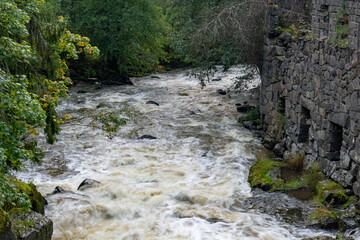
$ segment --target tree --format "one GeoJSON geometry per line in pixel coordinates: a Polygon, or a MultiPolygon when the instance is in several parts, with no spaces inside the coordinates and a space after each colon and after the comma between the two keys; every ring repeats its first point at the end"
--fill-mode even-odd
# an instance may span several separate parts
{"type": "MultiPolygon", "coordinates": [[[[172,46],[176,53],[186,61],[194,64],[194,66],[200,66],[201,72],[206,73],[210,72],[214,69],[214,65],[221,63],[226,69],[235,64],[244,63],[256,66],[260,69],[262,64],[262,54],[265,31],[265,26],[264,22],[267,4],[267,0],[236,0],[226,1],[208,0],[204,1],[196,0],[172,0],[169,16],[169,20],[173,27],[173,36],[172,46]]],[[[205,76],[199,73],[200,78],[205,76]]]]}
{"type": "Polygon", "coordinates": [[[37,141],[28,137],[32,135],[37,135],[40,128],[44,128],[48,142],[52,143],[56,140],[55,136],[60,130],[59,125],[62,120],[55,111],[58,99],[67,96],[67,86],[71,81],[67,74],[68,67],[66,61],[71,58],[77,58],[80,53],[84,52],[97,55],[99,50],[89,44],[89,39],[69,32],[62,17],[58,17],[50,12],[57,6],[52,1],[34,0],[1,0],[0,5],[0,131],[0,208],[9,208],[14,205],[29,208],[29,202],[27,196],[20,192],[12,184],[10,170],[19,170],[23,165],[24,160],[39,161],[42,152],[37,147],[37,141]]]}
{"type": "Polygon", "coordinates": [[[100,49],[102,53],[101,57],[103,64],[102,71],[98,74],[100,78],[111,78],[117,80],[124,76],[137,76],[156,69],[160,60],[164,59],[165,55],[163,48],[167,26],[166,26],[162,8],[158,6],[151,0],[124,0],[114,1],[108,0],[104,1],[92,0],[68,0],[63,2],[63,5],[71,6],[68,11],[70,18],[72,29],[89,36],[92,40],[100,49]]]}

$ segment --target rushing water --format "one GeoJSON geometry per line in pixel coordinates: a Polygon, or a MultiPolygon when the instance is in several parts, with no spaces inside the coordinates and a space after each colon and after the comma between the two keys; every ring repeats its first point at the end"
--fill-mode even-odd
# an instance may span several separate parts
{"type": "Polygon", "coordinates": [[[100,102],[107,109],[114,111],[124,105],[131,106],[141,112],[136,124],[131,123],[124,127],[110,139],[100,130],[89,126],[90,118],[63,125],[58,142],[51,146],[45,144],[41,139],[40,144],[45,151],[45,159],[40,166],[35,165],[20,173],[19,177],[25,180],[33,180],[43,194],[47,196],[48,206],[45,214],[54,221],[54,232],[53,239],[117,239],[121,240],[154,239],[164,240],[173,239],[213,240],[242,239],[298,239],[316,234],[309,230],[301,229],[279,222],[268,215],[231,207],[236,200],[243,200],[252,195],[247,181],[248,169],[255,161],[255,149],[261,144],[249,132],[236,123],[238,115],[235,104],[238,100],[233,97],[219,95],[215,91],[220,88],[225,89],[231,86],[233,77],[241,72],[241,69],[233,69],[219,82],[212,82],[202,90],[197,80],[185,76],[185,71],[162,74],[158,75],[160,79],[148,77],[134,79],[135,86],[113,86],[95,90],[95,86],[78,86],[71,89],[69,98],[58,107],[62,114],[68,113],[80,120],[84,112],[97,113],[100,102]],[[101,184],[79,192],[77,188],[84,178],[90,178],[101,182],[101,184]],[[134,138],[135,129],[140,136],[145,134],[156,136],[155,140],[134,138]],[[54,195],[50,194],[57,185],[71,191],[54,195]],[[161,106],[145,104],[149,100],[157,101],[161,106]],[[79,94],[79,90],[84,88],[92,92],[79,94]]]}

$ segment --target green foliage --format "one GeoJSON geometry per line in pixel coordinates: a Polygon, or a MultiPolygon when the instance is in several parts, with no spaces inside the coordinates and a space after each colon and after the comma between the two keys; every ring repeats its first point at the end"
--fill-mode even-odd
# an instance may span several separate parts
{"type": "Polygon", "coordinates": [[[72,29],[87,35],[100,49],[102,53],[101,58],[105,65],[104,70],[101,74],[111,75],[117,77],[126,75],[137,76],[156,69],[159,61],[164,59],[165,53],[163,49],[165,41],[165,35],[167,28],[162,10],[164,10],[151,0],[136,0],[128,1],[122,0],[118,1],[78,0],[68,0],[61,3],[64,8],[68,8],[72,29]]]}
{"type": "Polygon", "coordinates": [[[305,156],[305,152],[300,152],[302,153],[297,153],[296,155],[291,157],[285,164],[288,168],[297,170],[301,170],[303,167],[305,156]]]}
{"type": "Polygon", "coordinates": [[[282,164],[281,163],[270,158],[262,158],[264,159],[259,159],[257,163],[250,168],[250,171],[248,180],[252,188],[255,187],[259,187],[263,189],[267,189],[267,190],[271,189],[273,185],[278,185],[283,183],[283,181],[281,180],[275,180],[268,176],[268,172],[275,169],[275,168],[280,166],[282,164]]]}
{"type": "Polygon", "coordinates": [[[56,114],[55,109],[58,99],[67,96],[67,86],[71,81],[67,74],[68,69],[66,61],[71,58],[76,58],[81,51],[98,55],[98,50],[89,44],[89,39],[73,34],[66,30],[66,25],[61,17],[56,17],[56,4],[51,0],[0,0],[0,114],[0,208],[8,209],[14,206],[22,207],[26,209],[30,206],[29,198],[12,184],[10,174],[11,170],[19,170],[23,165],[24,160],[39,161],[42,155],[35,138],[27,139],[32,135],[38,135],[39,128],[44,127],[49,142],[55,142],[55,136],[59,131],[59,124],[61,120],[56,114]]]}
{"type": "Polygon", "coordinates": [[[261,125],[260,114],[260,113],[259,109],[254,107],[250,107],[248,111],[247,110],[247,115],[245,116],[240,117],[238,120],[239,123],[242,123],[246,121],[250,121],[253,122],[258,125],[261,125]]]}
{"type": "Polygon", "coordinates": [[[348,46],[349,25],[349,17],[350,16],[346,15],[345,10],[346,4],[345,6],[345,1],[342,1],[342,4],[340,9],[339,10],[338,14],[336,14],[336,18],[337,22],[335,30],[336,36],[336,38],[334,39],[330,39],[330,43],[337,45],[343,48],[347,48],[348,46]]]}

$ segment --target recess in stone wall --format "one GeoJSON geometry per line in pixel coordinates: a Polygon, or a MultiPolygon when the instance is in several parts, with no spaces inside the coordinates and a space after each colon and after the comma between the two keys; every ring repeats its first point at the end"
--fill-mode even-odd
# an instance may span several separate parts
{"type": "Polygon", "coordinates": [[[328,153],[327,155],[327,159],[332,161],[336,161],[340,160],[340,154],[343,138],[343,128],[339,125],[332,122],[330,122],[329,127],[327,130],[327,136],[325,140],[326,142],[325,149],[328,153]]]}
{"type": "Polygon", "coordinates": [[[309,138],[309,130],[311,125],[311,121],[310,110],[304,107],[302,107],[301,115],[299,132],[298,139],[298,143],[304,143],[308,142],[309,138]]]}
{"type": "Polygon", "coordinates": [[[329,13],[329,6],[327,5],[321,5],[320,8],[319,14],[320,18],[319,27],[320,34],[319,37],[321,38],[329,36],[329,22],[330,18],[329,13]]]}

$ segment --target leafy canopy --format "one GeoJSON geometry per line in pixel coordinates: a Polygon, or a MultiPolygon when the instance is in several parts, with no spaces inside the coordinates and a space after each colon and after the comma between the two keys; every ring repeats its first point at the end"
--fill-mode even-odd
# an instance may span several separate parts
{"type": "Polygon", "coordinates": [[[162,10],[153,0],[122,0],[114,1],[108,0],[104,1],[92,0],[64,0],[62,5],[65,11],[70,17],[72,29],[90,37],[95,44],[99,47],[102,53],[101,57],[104,63],[106,72],[102,72],[107,78],[109,70],[114,77],[124,76],[137,76],[153,70],[156,68],[160,60],[164,59],[165,53],[163,49],[167,27],[162,10]]]}
{"type": "Polygon", "coordinates": [[[52,143],[56,140],[55,136],[60,130],[59,126],[61,119],[56,113],[55,108],[59,99],[67,96],[67,86],[71,81],[67,74],[68,70],[67,61],[71,58],[77,59],[78,55],[84,53],[98,55],[100,51],[95,47],[90,46],[88,38],[73,34],[66,29],[66,25],[62,17],[57,17],[53,11],[56,7],[55,2],[40,0],[0,0],[0,208],[18,206],[26,208],[30,206],[29,199],[12,184],[11,170],[19,170],[23,165],[23,161],[27,160],[38,161],[41,156],[41,152],[37,147],[36,139],[28,137],[38,134],[39,128],[44,128],[48,142],[52,143]]]}

